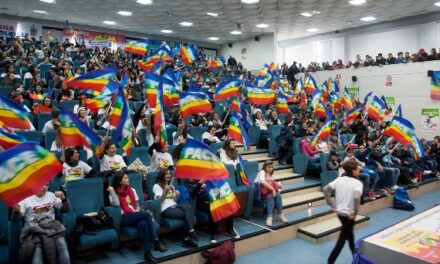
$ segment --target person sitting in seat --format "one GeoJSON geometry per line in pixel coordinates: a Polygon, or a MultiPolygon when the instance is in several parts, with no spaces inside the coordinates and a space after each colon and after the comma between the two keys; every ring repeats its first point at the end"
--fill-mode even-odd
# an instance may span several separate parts
{"type": "Polygon", "coordinates": [[[150,171],[152,172],[157,171],[161,168],[168,168],[172,169],[174,165],[174,163],[171,154],[167,152],[169,148],[168,143],[164,141],[161,145],[159,142],[159,137],[156,137],[156,141],[149,147],[148,152],[151,157],[150,160],[150,171]]]}
{"type": "Polygon", "coordinates": [[[80,160],[79,159],[80,155],[78,150],[74,148],[66,148],[64,151],[64,160],[62,173],[64,182],[75,180],[92,177],[95,173],[94,169],[93,169],[86,163],[80,160]]]}
{"type": "Polygon", "coordinates": [[[231,164],[235,166],[238,162],[239,164],[238,152],[235,146],[235,142],[231,139],[227,139],[224,144],[223,148],[219,149],[218,151],[220,155],[220,159],[223,163],[227,164],[231,164]]]}
{"type": "Polygon", "coordinates": [[[109,141],[104,145],[104,154],[100,161],[101,168],[100,168],[102,173],[103,172],[113,170],[121,170],[122,168],[126,168],[127,166],[124,160],[121,155],[117,154],[116,153],[116,146],[113,142],[109,141]]]}
{"type": "Polygon", "coordinates": [[[203,133],[202,136],[202,140],[205,144],[209,145],[212,143],[217,143],[222,141],[216,136],[217,130],[213,125],[212,125],[208,127],[208,131],[203,133]]]}

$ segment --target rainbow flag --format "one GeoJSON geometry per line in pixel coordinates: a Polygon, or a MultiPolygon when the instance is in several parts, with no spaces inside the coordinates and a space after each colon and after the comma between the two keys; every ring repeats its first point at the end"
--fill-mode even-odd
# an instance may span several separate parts
{"type": "Polygon", "coordinates": [[[116,82],[115,82],[111,83],[111,80],[115,77],[118,70],[115,66],[110,68],[107,68],[93,71],[86,73],[77,77],[66,80],[65,83],[67,87],[76,88],[86,90],[91,90],[94,96],[95,95],[101,94],[108,85],[108,89],[115,91],[118,86],[116,82]],[[114,87],[115,83],[116,83],[116,87],[114,87]],[[93,92],[98,92],[94,94],[93,92]]]}
{"type": "Polygon", "coordinates": [[[250,182],[245,172],[244,165],[244,163],[241,155],[239,153],[238,157],[239,161],[236,167],[237,172],[240,177],[241,181],[244,185],[249,186],[250,184],[250,182]]]}
{"type": "Polygon", "coordinates": [[[148,51],[149,41],[147,40],[141,40],[137,41],[131,41],[125,44],[124,51],[130,53],[136,54],[141,56],[145,56],[146,52],[148,51]]]}
{"type": "Polygon", "coordinates": [[[353,109],[353,105],[351,101],[351,96],[349,92],[348,91],[347,87],[344,87],[344,91],[343,95],[341,99],[341,103],[346,110],[349,111],[353,109]]]}
{"type": "Polygon", "coordinates": [[[373,100],[369,106],[367,110],[368,116],[374,120],[383,121],[385,114],[385,108],[386,108],[385,104],[379,97],[375,96],[374,96],[373,100]]]}
{"type": "Polygon", "coordinates": [[[288,106],[288,100],[286,96],[281,92],[278,92],[277,103],[277,112],[280,113],[286,113],[286,114],[290,112],[290,110],[288,106]]]}
{"type": "Polygon", "coordinates": [[[162,147],[167,141],[167,137],[165,121],[164,109],[163,96],[163,85],[161,81],[159,84],[158,91],[155,108],[156,112],[155,111],[154,128],[155,136],[159,136],[159,143],[162,147]]]}
{"type": "Polygon", "coordinates": [[[323,101],[319,101],[315,109],[314,110],[315,115],[320,116],[325,119],[326,117],[326,110],[322,102],[323,101]]]}
{"type": "Polygon", "coordinates": [[[187,65],[191,63],[195,60],[196,60],[198,56],[198,52],[195,46],[193,45],[187,45],[180,48],[179,53],[182,58],[182,59],[186,66],[187,65]]]}
{"type": "Polygon", "coordinates": [[[14,133],[9,132],[5,130],[2,128],[0,128],[0,147],[4,148],[3,149],[3,150],[7,150],[15,146],[27,141],[26,138],[19,136],[14,133]]]}
{"type": "Polygon", "coordinates": [[[249,85],[246,85],[246,90],[248,99],[251,104],[258,105],[265,105],[274,103],[275,99],[275,94],[273,90],[272,89],[268,89],[256,87],[253,87],[249,85]]]}
{"type": "Polygon", "coordinates": [[[32,142],[26,142],[19,145],[17,145],[4,152],[0,153],[0,174],[2,178],[0,185],[0,198],[9,206],[13,206],[22,200],[36,193],[55,176],[62,171],[62,165],[58,160],[54,154],[42,147],[32,142]]]}
{"type": "Polygon", "coordinates": [[[321,97],[322,95],[319,89],[315,89],[317,90],[314,90],[312,97],[310,101],[310,107],[312,107],[316,112],[316,110],[318,107],[321,100],[321,97]]]}
{"type": "Polygon", "coordinates": [[[296,95],[301,94],[299,93],[305,89],[304,84],[303,77],[301,76],[299,80],[297,82],[293,90],[293,94],[296,95]]]}
{"type": "Polygon", "coordinates": [[[160,67],[162,63],[162,61],[160,57],[156,56],[157,57],[151,57],[145,60],[137,60],[136,62],[136,66],[137,66],[141,69],[146,72],[152,72],[154,68],[155,72],[159,66],[160,67]]]}
{"type": "Polygon", "coordinates": [[[394,115],[394,116],[398,116],[398,117],[402,118],[402,111],[400,103],[399,105],[396,109],[394,115]]]}
{"type": "Polygon", "coordinates": [[[24,130],[33,130],[35,129],[32,124],[28,117],[28,111],[24,107],[9,99],[3,96],[0,96],[0,120],[6,127],[24,130]]]}
{"type": "Polygon", "coordinates": [[[164,98],[163,98],[165,107],[166,106],[171,106],[179,104],[179,95],[177,92],[177,86],[178,84],[174,82],[164,78],[162,78],[163,90],[163,94],[164,98]]]}
{"type": "Polygon", "coordinates": [[[431,77],[431,99],[438,100],[440,100],[440,71],[434,71],[431,77]]]}
{"type": "Polygon", "coordinates": [[[83,122],[75,115],[71,112],[62,106],[60,106],[60,129],[62,145],[65,147],[86,146],[88,148],[94,148],[102,144],[101,138],[97,136],[95,132],[83,122]]]}
{"type": "Polygon", "coordinates": [[[96,114],[98,113],[100,109],[102,109],[106,106],[108,102],[111,98],[111,96],[107,98],[109,99],[107,100],[103,100],[99,98],[86,98],[85,100],[85,104],[87,108],[88,109],[92,112],[96,114]]]}
{"type": "Polygon", "coordinates": [[[179,99],[180,113],[182,118],[185,118],[193,114],[203,113],[207,113],[212,112],[212,106],[207,95],[203,93],[189,93],[181,91],[177,91],[179,95],[179,99]]]}
{"type": "Polygon", "coordinates": [[[130,109],[127,101],[125,97],[123,88],[120,88],[116,99],[113,108],[112,115],[110,119],[113,117],[113,111],[118,118],[115,127],[116,127],[115,134],[115,141],[122,149],[124,153],[128,156],[130,153],[131,148],[133,144],[132,140],[133,134],[133,126],[132,121],[130,117],[130,109]],[[118,106],[115,105],[118,100],[118,106]],[[115,112],[115,108],[117,111],[115,112]]]}
{"type": "Polygon", "coordinates": [[[249,116],[247,111],[243,104],[237,99],[239,98],[234,98],[229,108],[230,108],[231,112],[235,112],[240,117],[243,122],[244,127],[247,129],[252,125],[252,121],[249,116]]]}
{"type": "Polygon", "coordinates": [[[250,150],[250,140],[246,132],[246,131],[240,121],[240,118],[236,112],[231,112],[231,116],[229,120],[229,124],[227,136],[230,138],[234,139],[239,142],[243,144],[245,150],[250,150]]]}
{"type": "Polygon", "coordinates": [[[0,128],[8,132],[12,132],[12,130],[8,127],[1,121],[0,122],[0,128]]]}
{"type": "Polygon", "coordinates": [[[235,214],[240,209],[240,205],[227,181],[225,180],[215,180],[217,181],[208,180],[206,183],[206,189],[209,195],[210,201],[210,209],[213,221],[218,222],[222,219],[226,218],[235,214]]]}
{"type": "Polygon", "coordinates": [[[28,95],[30,99],[35,100],[43,100],[46,95],[44,94],[37,94],[33,92],[29,92],[28,95]]]}
{"type": "Polygon", "coordinates": [[[177,84],[170,80],[162,77],[153,73],[147,72],[145,74],[145,85],[147,101],[151,108],[155,108],[156,103],[157,99],[157,94],[160,83],[162,83],[163,87],[163,99],[164,105],[174,105],[179,103],[179,96],[176,88],[177,84]]]}
{"type": "Polygon", "coordinates": [[[175,176],[177,178],[200,180],[215,180],[226,179],[230,176],[225,166],[217,155],[216,151],[212,150],[209,146],[197,140],[188,138],[182,149],[179,160],[176,165],[175,176]]]}
{"type": "Polygon", "coordinates": [[[330,118],[322,127],[317,133],[312,140],[310,144],[312,148],[316,148],[315,147],[319,139],[325,139],[329,137],[331,132],[331,129],[332,121],[330,118]]]}
{"type": "Polygon", "coordinates": [[[219,57],[215,57],[215,59],[210,63],[210,67],[216,69],[214,68],[222,67],[227,64],[226,63],[226,62],[223,56],[217,56],[219,57]]]}
{"type": "Polygon", "coordinates": [[[236,77],[233,77],[229,79],[219,84],[220,85],[216,88],[214,97],[214,101],[220,101],[228,99],[232,97],[236,97],[239,95],[239,91],[241,84],[242,86],[242,81],[236,77]]]}
{"type": "Polygon", "coordinates": [[[353,123],[359,117],[363,111],[363,105],[361,105],[357,107],[352,109],[353,110],[348,111],[344,120],[344,123],[347,125],[349,125],[353,123]]]}
{"type": "Polygon", "coordinates": [[[118,125],[119,121],[121,117],[122,109],[124,105],[124,101],[126,101],[126,98],[124,92],[122,88],[119,89],[112,106],[112,110],[110,115],[109,122],[110,125],[116,128],[118,125]]]}
{"type": "Polygon", "coordinates": [[[302,90],[300,94],[300,106],[303,107],[307,106],[308,105],[308,101],[307,96],[305,90],[302,90]]]}
{"type": "Polygon", "coordinates": [[[411,122],[403,118],[396,116],[384,130],[383,135],[390,136],[394,138],[403,145],[411,144],[414,149],[414,155],[416,159],[424,156],[424,148],[415,134],[415,129],[411,122]]]}
{"type": "Polygon", "coordinates": [[[318,90],[318,86],[315,79],[311,75],[307,75],[304,80],[304,89],[305,89],[307,93],[312,94],[317,88],[318,90]]]}
{"type": "Polygon", "coordinates": [[[331,93],[330,94],[330,103],[333,108],[340,110],[342,109],[342,103],[338,95],[334,92],[333,92],[331,93]]]}
{"type": "Polygon", "coordinates": [[[270,63],[267,67],[269,72],[273,74],[274,74],[277,68],[277,64],[276,64],[274,62],[270,63]]]}

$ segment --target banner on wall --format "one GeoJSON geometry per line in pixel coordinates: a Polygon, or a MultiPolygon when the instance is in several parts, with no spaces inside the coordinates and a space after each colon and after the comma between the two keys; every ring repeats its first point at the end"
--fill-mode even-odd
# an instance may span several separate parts
{"type": "Polygon", "coordinates": [[[354,95],[357,98],[359,98],[359,87],[348,87],[347,90],[350,95],[354,95]]]}
{"type": "Polygon", "coordinates": [[[391,75],[387,75],[386,78],[385,86],[390,87],[392,86],[392,76],[391,75]]]}
{"type": "Polygon", "coordinates": [[[125,44],[125,36],[119,34],[115,34],[100,32],[93,31],[81,29],[76,29],[64,27],[64,38],[68,38],[72,42],[78,42],[76,43],[84,44],[88,47],[93,47],[91,48],[100,47],[115,48],[119,47],[123,47],[125,44]]]}
{"type": "Polygon", "coordinates": [[[394,109],[395,103],[395,97],[384,97],[385,99],[386,104],[392,108],[393,109],[394,109]]]}
{"type": "Polygon", "coordinates": [[[12,37],[19,36],[23,38],[27,36],[30,38],[33,37],[37,38],[41,36],[42,36],[43,32],[41,24],[23,21],[10,20],[6,19],[0,19],[0,36],[5,37],[12,37]]]}
{"type": "Polygon", "coordinates": [[[433,132],[437,132],[439,127],[439,109],[421,109],[422,132],[428,133],[433,132]]]}

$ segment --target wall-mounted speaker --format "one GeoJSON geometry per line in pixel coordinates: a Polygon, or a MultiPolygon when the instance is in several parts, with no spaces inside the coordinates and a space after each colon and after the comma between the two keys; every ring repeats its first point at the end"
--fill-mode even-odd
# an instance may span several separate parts
{"type": "Polygon", "coordinates": [[[357,82],[358,79],[357,76],[353,75],[352,77],[352,81],[355,82],[357,82]]]}
{"type": "Polygon", "coordinates": [[[232,43],[228,43],[228,47],[231,48],[233,47],[233,44],[232,43]]]}
{"type": "Polygon", "coordinates": [[[254,39],[254,41],[258,42],[260,40],[259,36],[255,36],[254,39]]]}
{"type": "Polygon", "coordinates": [[[428,70],[427,74],[429,76],[427,77],[432,77],[433,73],[433,70],[428,70]]]}

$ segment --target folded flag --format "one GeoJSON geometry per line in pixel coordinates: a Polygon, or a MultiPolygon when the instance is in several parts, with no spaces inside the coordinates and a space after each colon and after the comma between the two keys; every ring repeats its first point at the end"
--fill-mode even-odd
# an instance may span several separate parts
{"type": "Polygon", "coordinates": [[[0,197],[7,205],[11,207],[26,198],[36,193],[55,176],[62,171],[62,164],[59,162],[54,154],[42,147],[32,142],[26,142],[15,146],[4,152],[0,153],[0,197]]]}
{"type": "Polygon", "coordinates": [[[27,141],[26,138],[23,137],[10,132],[2,128],[0,128],[0,147],[4,149],[2,150],[7,150],[15,146],[27,141]]]}
{"type": "MultiPolygon", "coordinates": [[[[132,140],[133,134],[133,130],[134,132],[132,121],[130,115],[130,109],[127,101],[125,97],[123,88],[119,88],[117,98],[113,107],[112,115],[110,120],[112,122],[113,112],[115,112],[115,119],[117,120],[115,132],[115,143],[119,145],[125,154],[128,156],[130,153],[131,148],[133,144],[132,140]],[[119,103],[116,106],[116,101],[119,103]]],[[[109,124],[113,125],[112,123],[109,124]]]]}
{"type": "Polygon", "coordinates": [[[218,222],[223,219],[233,215],[240,209],[240,205],[227,181],[225,180],[207,180],[206,183],[206,189],[209,195],[210,203],[210,209],[213,221],[218,222]]]}
{"type": "Polygon", "coordinates": [[[214,100],[216,101],[220,101],[228,99],[232,97],[238,97],[239,93],[240,86],[242,85],[242,81],[236,77],[233,77],[229,79],[219,84],[219,85],[215,90],[214,100]]]}
{"type": "Polygon", "coordinates": [[[179,102],[181,117],[185,118],[193,114],[206,113],[212,112],[212,106],[207,95],[203,93],[189,93],[181,91],[177,91],[179,96],[179,102]]]}
{"type": "Polygon", "coordinates": [[[33,110],[34,111],[32,111],[34,115],[37,115],[41,113],[50,113],[52,112],[52,108],[47,107],[44,105],[40,104],[36,104],[35,106],[34,104],[33,110]]]}
{"type": "Polygon", "coordinates": [[[178,178],[201,180],[214,180],[227,179],[229,176],[228,171],[223,163],[214,151],[207,145],[197,140],[188,138],[181,152],[179,160],[176,166],[175,177],[178,178]]]}
{"type": "Polygon", "coordinates": [[[431,99],[438,100],[440,100],[440,71],[435,71],[432,73],[431,80],[431,99]]]}
{"type": "Polygon", "coordinates": [[[145,56],[146,52],[148,51],[149,41],[147,40],[141,40],[137,41],[131,41],[125,44],[124,51],[130,53],[136,54],[141,56],[145,56]]]}
{"type": "Polygon", "coordinates": [[[24,130],[33,130],[35,129],[32,124],[28,117],[28,110],[21,105],[3,96],[0,96],[0,120],[6,127],[24,130]]]}
{"type": "Polygon", "coordinates": [[[311,141],[310,145],[313,149],[316,145],[319,139],[325,139],[329,137],[331,132],[331,126],[333,121],[330,118],[329,120],[325,122],[321,129],[319,130],[311,141]]]}
{"type": "Polygon", "coordinates": [[[385,104],[379,97],[375,96],[374,96],[373,100],[369,106],[367,111],[369,117],[375,120],[382,121],[384,120],[385,114],[386,105],[385,104]]]}
{"type": "Polygon", "coordinates": [[[414,149],[414,158],[418,159],[424,156],[424,149],[420,141],[417,137],[415,133],[415,129],[411,122],[403,118],[397,116],[393,118],[393,119],[385,129],[382,135],[394,137],[400,144],[405,145],[410,144],[414,149]]]}
{"type": "Polygon", "coordinates": [[[245,174],[244,163],[241,155],[239,153],[238,157],[239,163],[238,161],[237,168],[236,167],[239,176],[240,176],[241,181],[244,185],[249,186],[250,184],[250,182],[248,178],[246,172],[245,174]]]}
{"type": "Polygon", "coordinates": [[[243,145],[246,150],[250,150],[250,140],[246,132],[246,131],[241,123],[240,118],[236,112],[232,111],[231,116],[229,120],[229,124],[227,136],[230,138],[234,139],[239,142],[243,144],[243,145]]]}
{"type": "Polygon", "coordinates": [[[187,65],[193,62],[198,57],[198,53],[197,48],[193,45],[187,45],[181,47],[179,53],[182,58],[183,62],[187,65]]]}
{"type": "Polygon", "coordinates": [[[275,99],[275,94],[273,90],[272,89],[268,89],[256,87],[253,87],[247,84],[246,87],[247,96],[250,103],[256,105],[265,105],[274,103],[275,99]]]}

